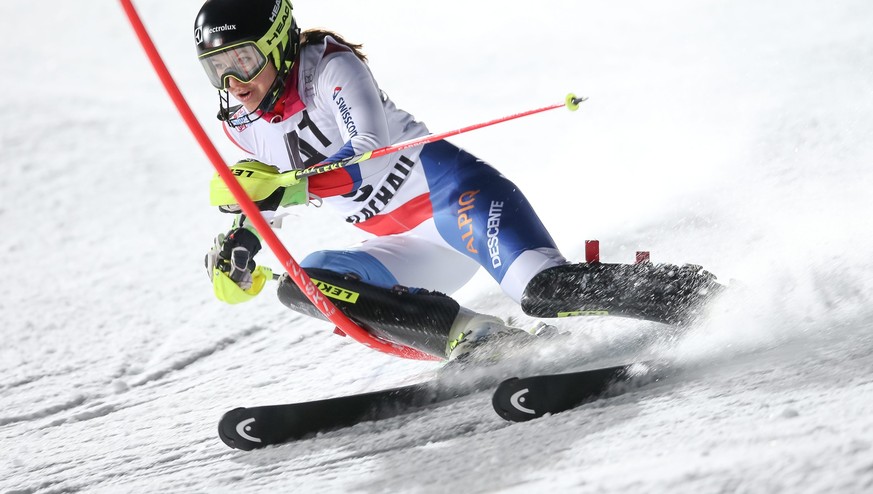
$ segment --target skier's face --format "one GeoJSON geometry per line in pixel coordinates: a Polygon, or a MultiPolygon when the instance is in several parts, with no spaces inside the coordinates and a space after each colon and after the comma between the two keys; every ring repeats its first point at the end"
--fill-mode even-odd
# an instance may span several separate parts
{"type": "Polygon", "coordinates": [[[251,113],[257,110],[258,106],[271,87],[277,75],[277,71],[272,63],[268,63],[258,76],[247,83],[243,83],[233,77],[227,78],[227,91],[251,113]]]}

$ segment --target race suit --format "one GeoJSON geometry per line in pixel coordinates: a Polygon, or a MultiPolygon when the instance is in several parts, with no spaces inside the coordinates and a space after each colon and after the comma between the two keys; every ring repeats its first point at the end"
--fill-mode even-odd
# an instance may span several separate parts
{"type": "MultiPolygon", "coordinates": [[[[567,262],[520,190],[490,165],[444,140],[368,160],[309,178],[309,195],[321,198],[340,218],[367,233],[367,240],[345,250],[313,252],[299,264],[305,268],[321,268],[344,274],[350,273],[371,284],[387,288],[400,285],[452,293],[469,281],[480,266],[486,269],[508,296],[518,302],[528,281],[541,270],[567,262]]],[[[367,65],[345,46],[328,36],[318,45],[303,45],[278,111],[253,122],[235,127],[224,124],[227,136],[252,158],[277,167],[282,172],[337,160],[428,134],[426,126],[398,107],[380,90],[367,65]]]]}

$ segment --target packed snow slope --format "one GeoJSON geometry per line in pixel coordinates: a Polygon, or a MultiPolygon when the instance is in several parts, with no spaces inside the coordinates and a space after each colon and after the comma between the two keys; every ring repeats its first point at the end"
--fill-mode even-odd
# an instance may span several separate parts
{"type": "MultiPolygon", "coordinates": [[[[635,250],[651,250],[654,262],[698,263],[736,286],[702,323],[680,336],[651,323],[599,318],[561,320],[576,342],[557,361],[573,351],[580,366],[655,356],[676,359],[680,370],[659,382],[555,416],[520,424],[506,423],[492,411],[488,392],[428,410],[248,453],[229,449],[217,439],[216,421],[228,408],[297,401],[364,391],[425,379],[439,364],[396,359],[332,334],[332,326],[288,312],[270,292],[245,305],[230,307],[213,299],[202,256],[231,220],[208,206],[207,185],[213,170],[165,96],[116,1],[0,3],[0,30],[7,50],[0,160],[0,249],[4,265],[0,296],[0,492],[628,492],[871,492],[873,488],[873,227],[873,28],[873,5],[867,0],[710,0],[587,2],[548,0],[534,3],[295,1],[295,14],[303,27],[329,27],[364,45],[381,86],[401,106],[438,132],[561,101],[569,91],[590,97],[579,112],[552,111],[451,139],[489,161],[520,185],[568,257],[579,260],[584,239],[599,239],[607,262],[631,262],[635,250]]],[[[214,120],[218,100],[193,56],[192,25],[200,0],[149,0],[137,6],[185,95],[229,162],[239,157],[214,120]]],[[[298,206],[279,234],[297,260],[316,249],[344,247],[362,237],[325,211],[298,206]]],[[[465,305],[532,323],[483,276],[456,295],[465,305]]]]}

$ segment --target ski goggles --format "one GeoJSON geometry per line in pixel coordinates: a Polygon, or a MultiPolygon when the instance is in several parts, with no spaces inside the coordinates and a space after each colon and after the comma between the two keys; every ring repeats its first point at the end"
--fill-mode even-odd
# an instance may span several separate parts
{"type": "Polygon", "coordinates": [[[212,85],[218,89],[227,89],[227,79],[231,77],[243,83],[249,83],[258,76],[266,66],[268,60],[253,42],[246,42],[200,56],[200,61],[212,85]]]}

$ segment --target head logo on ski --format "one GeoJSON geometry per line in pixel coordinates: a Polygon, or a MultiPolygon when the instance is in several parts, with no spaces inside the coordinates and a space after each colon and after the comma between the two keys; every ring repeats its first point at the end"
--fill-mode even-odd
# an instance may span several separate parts
{"type": "Polygon", "coordinates": [[[536,411],[526,407],[522,404],[525,400],[525,396],[529,391],[528,387],[515,393],[511,395],[510,401],[511,405],[518,410],[524,413],[535,415],[536,411]]]}
{"type": "Polygon", "coordinates": [[[255,443],[262,443],[261,439],[260,439],[251,435],[247,433],[252,431],[251,424],[255,422],[255,418],[249,418],[238,423],[235,430],[238,435],[242,438],[255,443]]]}

